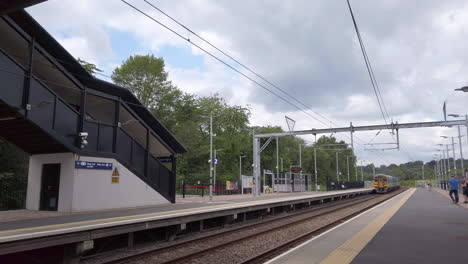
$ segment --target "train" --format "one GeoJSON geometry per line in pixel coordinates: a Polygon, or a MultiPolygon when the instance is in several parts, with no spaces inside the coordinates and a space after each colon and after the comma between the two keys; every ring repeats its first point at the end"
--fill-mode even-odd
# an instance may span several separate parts
{"type": "Polygon", "coordinates": [[[397,189],[400,187],[399,178],[394,176],[386,175],[382,174],[378,174],[376,175],[375,175],[373,180],[374,184],[375,192],[380,193],[386,193],[397,189]]]}

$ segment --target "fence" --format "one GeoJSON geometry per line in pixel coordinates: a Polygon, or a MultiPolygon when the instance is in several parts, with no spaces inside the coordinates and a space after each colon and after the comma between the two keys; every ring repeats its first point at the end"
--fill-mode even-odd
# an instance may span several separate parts
{"type": "MultiPolygon", "coordinates": [[[[209,187],[210,187],[209,183],[204,183],[199,181],[195,182],[191,181],[180,181],[177,185],[177,194],[185,197],[185,195],[195,195],[202,196],[209,195],[209,187]]],[[[239,184],[236,182],[217,182],[213,187],[213,195],[225,195],[240,194],[241,192],[239,184]]]]}
{"type": "Polygon", "coordinates": [[[335,181],[328,181],[327,184],[327,191],[342,190],[360,188],[364,188],[364,182],[360,181],[354,182],[349,182],[339,181],[341,182],[335,181]]]}
{"type": "Polygon", "coordinates": [[[10,184],[5,184],[5,180],[0,180],[0,211],[9,210],[24,209],[26,201],[26,184],[22,185],[15,184],[14,186],[10,184]]]}

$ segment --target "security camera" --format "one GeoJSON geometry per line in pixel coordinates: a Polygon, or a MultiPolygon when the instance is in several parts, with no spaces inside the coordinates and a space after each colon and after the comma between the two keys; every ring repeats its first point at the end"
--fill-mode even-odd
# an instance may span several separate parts
{"type": "Polygon", "coordinates": [[[87,137],[88,135],[88,133],[86,132],[80,132],[79,135],[81,137],[87,137]]]}

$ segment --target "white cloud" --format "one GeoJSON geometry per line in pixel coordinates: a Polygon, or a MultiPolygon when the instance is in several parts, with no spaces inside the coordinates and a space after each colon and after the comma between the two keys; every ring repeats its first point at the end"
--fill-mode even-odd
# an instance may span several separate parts
{"type": "MultiPolygon", "coordinates": [[[[166,1],[152,2],[189,26],[195,31],[302,101],[314,111],[328,117],[340,126],[348,126],[350,121],[355,125],[383,123],[380,111],[370,84],[345,2],[341,1],[222,1],[202,0],[166,1]]],[[[466,84],[468,35],[468,3],[460,1],[410,1],[398,0],[372,1],[352,1],[356,17],[388,111],[395,122],[409,122],[442,119],[442,101],[447,100],[449,113],[465,114],[466,95],[454,92],[453,89],[466,84]]],[[[285,129],[284,114],[297,120],[297,129],[321,128],[326,126],[255,85],[152,21],[131,9],[120,1],[109,0],[95,1],[50,0],[28,10],[48,30],[76,57],[81,57],[97,64],[109,71],[119,63],[115,58],[131,54],[115,54],[109,31],[118,31],[136,39],[141,45],[133,50],[154,52],[160,57],[161,48],[167,46],[190,50],[193,56],[203,56],[203,65],[189,69],[168,65],[170,77],[182,90],[201,95],[220,93],[230,104],[251,105],[253,111],[252,124],[265,125],[280,125],[285,129]]],[[[436,128],[432,129],[400,131],[400,138],[405,149],[416,159],[430,160],[433,143],[440,142],[439,135],[444,132],[455,134],[455,129],[436,128]]],[[[218,56],[223,55],[141,1],[134,0],[130,2],[174,29],[180,34],[218,56]]],[[[384,163],[409,161],[405,152],[387,151],[378,154],[366,152],[359,145],[358,155],[369,162],[384,163]]],[[[382,132],[374,141],[387,142],[394,141],[388,132],[382,132]]],[[[375,136],[375,131],[356,134],[365,143],[375,136]]],[[[349,141],[348,135],[339,135],[340,139],[349,141]]],[[[259,80],[278,94],[285,95],[259,80]]],[[[241,71],[254,78],[246,69],[241,71]]],[[[326,125],[335,125],[325,120],[326,125]]]]}

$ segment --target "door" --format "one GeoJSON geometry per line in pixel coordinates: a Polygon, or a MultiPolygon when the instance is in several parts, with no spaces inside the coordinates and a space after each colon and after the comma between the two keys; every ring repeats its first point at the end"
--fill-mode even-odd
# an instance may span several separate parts
{"type": "Polygon", "coordinates": [[[40,210],[57,211],[58,207],[59,190],[60,178],[60,164],[43,164],[42,173],[41,187],[40,210]]]}

